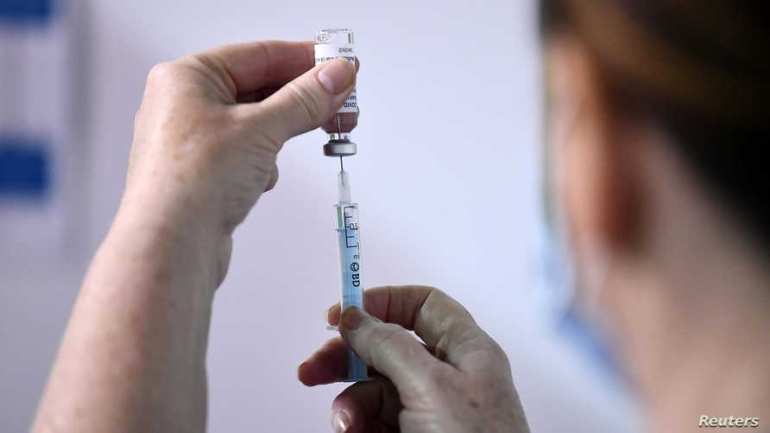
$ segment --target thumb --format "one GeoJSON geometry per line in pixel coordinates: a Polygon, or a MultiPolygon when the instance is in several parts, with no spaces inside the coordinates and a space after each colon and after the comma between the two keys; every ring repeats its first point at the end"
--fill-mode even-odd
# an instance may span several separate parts
{"type": "Polygon", "coordinates": [[[335,59],[319,65],[285,85],[255,107],[260,120],[258,124],[275,139],[279,146],[292,137],[316,128],[332,117],[345,101],[355,84],[356,71],[355,66],[345,59],[335,59]]]}
{"type": "Polygon", "coordinates": [[[363,361],[388,378],[402,391],[431,379],[431,373],[435,372],[444,367],[452,368],[446,364],[442,366],[425,348],[420,342],[399,325],[381,322],[360,308],[348,307],[342,313],[340,327],[342,337],[359,357],[363,361]]]}

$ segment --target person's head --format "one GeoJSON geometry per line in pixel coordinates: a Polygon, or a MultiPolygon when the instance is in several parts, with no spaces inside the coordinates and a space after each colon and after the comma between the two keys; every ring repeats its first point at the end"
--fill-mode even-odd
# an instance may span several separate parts
{"type": "MultiPolygon", "coordinates": [[[[770,202],[765,154],[770,143],[770,78],[768,8],[760,1],[638,0],[541,0],[541,25],[547,82],[547,117],[552,197],[564,218],[581,285],[601,290],[599,304],[627,338],[652,341],[652,327],[637,326],[639,320],[658,321],[664,326],[673,324],[675,314],[694,321],[719,312],[730,295],[761,305],[770,297],[770,281],[766,279],[770,252],[770,202]],[[682,306],[688,304],[700,311],[683,312],[682,306]]],[[[677,328],[665,336],[674,340],[688,338],[677,328]]],[[[582,289],[577,297],[587,299],[592,293],[582,289]]],[[[665,350],[662,345],[648,350],[665,350]]]]}

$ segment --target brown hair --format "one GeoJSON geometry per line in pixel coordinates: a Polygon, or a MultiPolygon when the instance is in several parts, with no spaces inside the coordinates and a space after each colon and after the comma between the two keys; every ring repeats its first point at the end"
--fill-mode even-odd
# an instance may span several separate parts
{"type": "Polygon", "coordinates": [[[767,162],[762,156],[770,151],[770,30],[768,8],[762,0],[541,0],[541,30],[545,39],[552,34],[565,33],[580,39],[590,53],[615,108],[643,115],[656,122],[672,136],[675,147],[690,163],[697,175],[724,201],[737,210],[754,232],[761,235],[766,249],[770,251],[770,215],[767,162]]]}

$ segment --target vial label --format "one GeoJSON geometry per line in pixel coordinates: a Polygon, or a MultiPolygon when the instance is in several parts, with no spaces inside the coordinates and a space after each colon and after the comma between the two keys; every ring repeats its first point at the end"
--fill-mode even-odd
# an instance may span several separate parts
{"type": "MultiPolygon", "coordinates": [[[[316,65],[320,63],[338,58],[345,58],[355,66],[356,59],[353,44],[337,44],[331,43],[329,44],[316,44],[314,48],[315,54],[315,61],[316,65]]],[[[358,113],[356,90],[354,89],[337,113],[358,113]]]]}

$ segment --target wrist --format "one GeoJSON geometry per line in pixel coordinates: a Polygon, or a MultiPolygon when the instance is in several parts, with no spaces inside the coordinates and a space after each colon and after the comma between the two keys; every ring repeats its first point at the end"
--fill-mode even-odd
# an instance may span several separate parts
{"type": "Polygon", "coordinates": [[[187,287],[198,287],[207,292],[213,292],[222,280],[229,261],[230,236],[216,226],[205,209],[190,209],[186,211],[172,200],[157,200],[163,195],[141,196],[127,191],[121,204],[103,248],[129,253],[126,257],[142,264],[162,268],[175,282],[184,280],[187,287]],[[229,254],[222,254],[225,249],[229,254]]]}

